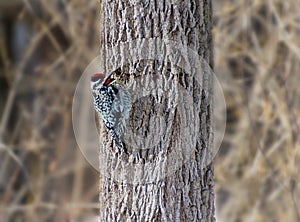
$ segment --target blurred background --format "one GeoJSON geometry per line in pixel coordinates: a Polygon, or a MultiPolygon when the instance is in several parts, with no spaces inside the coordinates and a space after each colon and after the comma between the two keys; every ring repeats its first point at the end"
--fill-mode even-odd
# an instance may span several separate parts
{"type": "MultiPolygon", "coordinates": [[[[29,221],[48,222],[91,221],[98,211],[98,182],[99,174],[85,160],[77,146],[72,129],[72,100],[76,85],[84,69],[99,53],[99,1],[61,0],[0,0],[0,222],[29,221]]],[[[214,2],[214,38],[215,72],[223,86],[227,108],[227,125],[225,137],[215,161],[215,180],[217,211],[217,221],[258,221],[300,221],[300,141],[299,137],[300,133],[300,4],[299,0],[282,1],[278,0],[218,0],[214,2]]]]}

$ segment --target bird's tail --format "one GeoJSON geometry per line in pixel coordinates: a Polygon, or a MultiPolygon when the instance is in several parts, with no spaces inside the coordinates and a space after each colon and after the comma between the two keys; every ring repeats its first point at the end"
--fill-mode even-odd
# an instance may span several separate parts
{"type": "Polygon", "coordinates": [[[119,153],[122,151],[126,154],[128,154],[125,143],[122,140],[116,133],[114,129],[110,128],[109,130],[113,140],[114,141],[116,146],[118,147],[119,153]]]}

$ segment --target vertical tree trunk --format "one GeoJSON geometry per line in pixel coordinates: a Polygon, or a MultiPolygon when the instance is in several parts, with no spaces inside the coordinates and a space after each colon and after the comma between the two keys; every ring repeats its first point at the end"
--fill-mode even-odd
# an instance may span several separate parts
{"type": "Polygon", "coordinates": [[[129,73],[128,90],[132,93],[133,103],[130,115],[126,125],[126,145],[129,153],[120,155],[115,152],[106,130],[102,127],[100,131],[100,170],[101,174],[100,183],[100,221],[214,221],[214,201],[212,156],[211,107],[211,97],[209,91],[212,82],[210,74],[198,60],[198,54],[212,66],[211,1],[149,0],[136,1],[105,0],[101,2],[101,53],[102,59],[101,67],[107,72],[121,67],[122,73],[129,73]],[[190,51],[195,52],[197,56],[191,55],[190,51]],[[198,76],[199,68],[203,74],[198,76]]]}

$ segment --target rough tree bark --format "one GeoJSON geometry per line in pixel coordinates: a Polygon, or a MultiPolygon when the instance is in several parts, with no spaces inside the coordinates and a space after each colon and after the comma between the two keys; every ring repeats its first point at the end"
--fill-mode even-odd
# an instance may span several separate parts
{"type": "Polygon", "coordinates": [[[209,93],[212,80],[209,72],[203,70],[200,79],[195,78],[197,74],[195,56],[185,54],[190,49],[212,65],[212,56],[211,15],[212,11],[211,0],[192,0],[188,1],[174,0],[132,0],[128,1],[114,0],[102,0],[100,13],[101,39],[101,49],[100,54],[102,58],[101,66],[106,73],[119,67],[128,76],[128,88],[133,96],[133,103],[130,116],[127,122],[126,131],[130,131],[127,141],[128,153],[119,155],[114,149],[107,132],[100,124],[100,192],[100,221],[215,221],[214,214],[214,201],[212,156],[211,107],[211,97],[209,93]]]}

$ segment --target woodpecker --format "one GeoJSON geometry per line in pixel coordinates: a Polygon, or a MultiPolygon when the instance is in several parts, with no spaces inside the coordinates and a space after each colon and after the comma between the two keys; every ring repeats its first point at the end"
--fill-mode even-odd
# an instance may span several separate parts
{"type": "Polygon", "coordinates": [[[126,126],[126,120],[129,116],[131,108],[132,103],[130,94],[121,81],[113,77],[116,72],[111,72],[108,76],[104,78],[105,74],[98,73],[94,74],[91,78],[91,86],[94,103],[94,107],[95,111],[99,114],[111,135],[112,139],[120,152],[122,149],[126,154],[127,151],[123,138],[126,126]]]}

